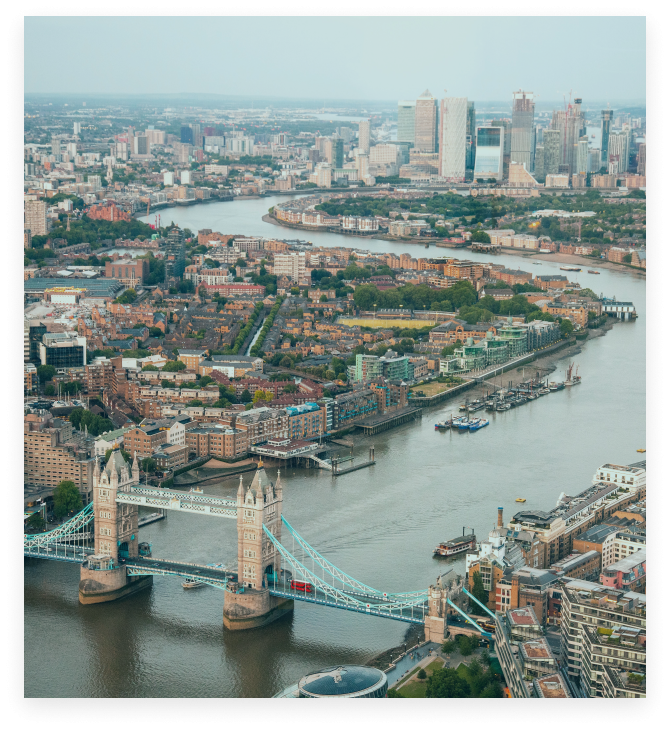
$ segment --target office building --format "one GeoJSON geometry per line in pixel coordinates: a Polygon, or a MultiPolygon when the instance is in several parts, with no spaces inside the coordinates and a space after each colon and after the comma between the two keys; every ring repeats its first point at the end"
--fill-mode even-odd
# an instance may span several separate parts
{"type": "Polygon", "coordinates": [[[466,130],[467,126],[467,97],[448,97],[441,100],[440,105],[439,128],[439,162],[438,173],[440,177],[455,181],[463,181],[465,177],[466,130]]]}
{"type": "Polygon", "coordinates": [[[476,127],[476,156],[474,170],[474,178],[502,180],[503,173],[504,140],[505,132],[503,127],[476,127]]]}
{"type": "Polygon", "coordinates": [[[534,177],[539,181],[543,181],[545,173],[544,170],[544,165],[545,149],[543,145],[536,145],[535,152],[535,164],[534,177]]]}
{"type": "Polygon", "coordinates": [[[400,163],[400,150],[398,145],[390,144],[380,144],[372,146],[370,150],[368,163],[369,167],[369,174],[376,176],[393,176],[398,174],[400,163]]]}
{"type": "Polygon", "coordinates": [[[172,172],[164,172],[163,175],[163,182],[164,186],[173,186],[174,184],[174,173],[172,172]]]}
{"type": "Polygon", "coordinates": [[[504,131],[503,169],[503,178],[507,179],[509,175],[509,166],[511,158],[511,133],[512,125],[510,120],[506,119],[494,120],[491,121],[490,126],[495,127],[501,127],[504,131]]]}
{"type": "Polygon", "coordinates": [[[359,139],[358,146],[360,151],[365,154],[368,154],[370,150],[370,120],[364,120],[359,123],[359,139]]]}
{"type": "Polygon", "coordinates": [[[189,144],[194,145],[194,137],[193,130],[190,126],[184,125],[181,128],[181,132],[180,139],[181,143],[185,144],[189,144]]]}
{"type": "Polygon", "coordinates": [[[183,230],[176,226],[169,231],[167,238],[167,243],[165,248],[166,264],[165,269],[166,273],[166,277],[173,276],[178,278],[182,276],[185,266],[185,247],[183,230]]]}
{"type": "Polygon", "coordinates": [[[190,170],[182,170],[180,173],[180,181],[182,185],[190,185],[192,182],[192,175],[190,170]]]}
{"type": "Polygon", "coordinates": [[[79,337],[75,331],[65,333],[47,333],[42,336],[42,340],[39,344],[39,356],[41,365],[50,365],[61,371],[66,371],[71,368],[86,366],[86,337],[79,337]]]}
{"type": "Polygon", "coordinates": [[[559,170],[560,158],[560,131],[552,129],[546,129],[543,134],[544,161],[543,166],[543,174],[557,174],[559,170]]]}
{"type": "Polygon", "coordinates": [[[592,173],[598,173],[600,169],[601,163],[600,157],[601,155],[601,149],[590,149],[588,153],[588,167],[587,172],[592,173]]]}
{"type": "Polygon", "coordinates": [[[535,104],[532,92],[520,91],[513,93],[513,108],[511,138],[511,162],[523,163],[528,172],[533,172],[534,140],[534,112],[535,104]]]}
{"type": "Polygon", "coordinates": [[[415,142],[415,123],[416,101],[400,101],[398,104],[398,115],[397,138],[398,142],[408,142],[412,148],[415,142]]]}
{"type": "Polygon", "coordinates": [[[75,136],[80,134],[81,132],[81,123],[77,122],[73,122],[73,133],[75,136]]]}
{"type": "Polygon", "coordinates": [[[628,168],[629,148],[629,135],[627,131],[610,133],[608,144],[608,173],[613,174],[626,172],[628,168]]]}
{"type": "Polygon", "coordinates": [[[46,202],[41,200],[26,200],[24,203],[24,229],[30,230],[31,236],[42,235],[47,235],[48,231],[48,227],[46,213],[46,202]]]}
{"type": "Polygon", "coordinates": [[[613,110],[608,109],[601,111],[601,155],[600,157],[601,163],[600,167],[608,168],[609,158],[609,139],[613,115],[613,110]]]}
{"type": "Polygon", "coordinates": [[[438,133],[437,116],[437,101],[427,89],[416,101],[415,112],[415,137],[414,146],[417,151],[422,152],[433,153],[437,152],[438,133]]]}
{"type": "Polygon", "coordinates": [[[149,146],[148,139],[146,135],[138,135],[133,138],[133,154],[138,155],[145,155],[149,154],[149,146]]]}

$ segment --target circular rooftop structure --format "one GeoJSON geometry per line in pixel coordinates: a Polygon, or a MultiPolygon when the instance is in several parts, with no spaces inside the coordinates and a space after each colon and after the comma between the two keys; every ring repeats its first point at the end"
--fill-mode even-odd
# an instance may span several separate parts
{"type": "Polygon", "coordinates": [[[298,696],[302,698],[366,698],[385,697],[388,687],[388,681],[385,673],[378,669],[366,666],[348,665],[341,665],[324,669],[307,675],[298,682],[298,696]]]}

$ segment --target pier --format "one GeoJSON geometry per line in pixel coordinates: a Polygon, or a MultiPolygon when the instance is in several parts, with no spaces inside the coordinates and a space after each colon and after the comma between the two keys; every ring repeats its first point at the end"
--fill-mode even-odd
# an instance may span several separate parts
{"type": "Polygon", "coordinates": [[[355,424],[356,427],[362,429],[366,435],[375,435],[401,424],[421,418],[422,416],[421,408],[412,406],[408,406],[390,413],[382,415],[369,417],[355,424]]]}
{"type": "MultiPolygon", "coordinates": [[[[369,450],[369,460],[363,463],[343,468],[343,469],[339,467],[339,461],[337,457],[333,457],[331,462],[332,466],[332,475],[337,476],[352,472],[361,469],[371,466],[375,463],[375,453],[374,446],[371,446],[369,450]]],[[[354,457],[345,457],[344,460],[352,460],[354,457]]]]}
{"type": "Polygon", "coordinates": [[[154,512],[150,513],[138,518],[138,528],[167,518],[167,510],[159,510],[158,512],[154,512]]]}

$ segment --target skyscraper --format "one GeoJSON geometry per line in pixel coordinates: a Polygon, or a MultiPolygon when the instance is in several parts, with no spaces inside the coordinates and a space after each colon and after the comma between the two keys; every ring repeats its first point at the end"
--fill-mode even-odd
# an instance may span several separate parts
{"type": "Polygon", "coordinates": [[[456,181],[461,181],[465,179],[465,161],[467,117],[467,97],[449,97],[441,100],[440,107],[439,132],[439,162],[438,173],[440,177],[456,181]]]}
{"type": "Polygon", "coordinates": [[[343,150],[344,140],[341,138],[337,137],[332,139],[332,161],[333,167],[340,169],[343,167],[344,161],[344,154],[343,150]]]}
{"type": "Polygon", "coordinates": [[[359,142],[358,146],[362,153],[368,154],[370,149],[370,123],[368,119],[363,121],[359,122],[359,142]]]}
{"type": "Polygon", "coordinates": [[[495,119],[491,121],[490,125],[496,127],[501,127],[504,131],[503,169],[503,178],[507,180],[509,173],[509,166],[511,158],[511,122],[507,119],[503,119],[497,120],[495,119]]]}
{"type": "Polygon", "coordinates": [[[588,137],[581,137],[575,145],[574,156],[574,165],[572,169],[572,174],[588,173],[588,156],[589,152],[588,147],[588,137]]]}
{"type": "MultiPolygon", "coordinates": [[[[414,145],[415,149],[422,152],[435,153],[437,150],[438,129],[437,120],[437,100],[432,95],[430,91],[426,90],[416,101],[415,112],[415,138],[414,145]]],[[[465,148],[465,138],[463,144],[465,148]]]]}
{"type": "Polygon", "coordinates": [[[543,174],[557,174],[560,162],[560,140],[561,134],[559,130],[551,129],[546,129],[543,134],[544,160],[544,167],[543,174]]]}
{"type": "Polygon", "coordinates": [[[409,142],[413,148],[415,140],[415,121],[416,101],[398,101],[398,118],[397,141],[402,142],[409,142]]]}
{"type": "Polygon", "coordinates": [[[474,178],[501,180],[503,175],[504,129],[500,127],[486,126],[477,126],[476,131],[476,159],[474,169],[474,178]]]}
{"type": "Polygon", "coordinates": [[[601,167],[607,168],[608,164],[608,158],[609,138],[613,114],[613,110],[608,109],[601,111],[601,167]]]}
{"type": "Polygon", "coordinates": [[[585,134],[585,122],[584,115],[581,109],[581,99],[575,99],[574,104],[568,105],[566,109],[554,111],[552,117],[551,128],[560,132],[560,165],[570,174],[575,173],[575,157],[576,145],[581,137],[585,134]]]}
{"type": "Polygon", "coordinates": [[[47,235],[48,231],[48,226],[46,212],[46,202],[38,200],[26,200],[24,204],[24,230],[29,228],[31,236],[43,235],[47,235]]]}
{"type": "Polygon", "coordinates": [[[168,276],[181,277],[184,271],[185,265],[185,252],[184,237],[183,230],[176,226],[168,231],[167,242],[165,249],[166,261],[165,269],[166,273],[166,280],[168,276]]]}
{"type": "Polygon", "coordinates": [[[638,151],[638,156],[637,173],[643,176],[646,176],[646,143],[642,142],[639,146],[638,151]]]}
{"type": "Polygon", "coordinates": [[[534,177],[540,182],[542,182],[545,175],[544,165],[545,159],[545,150],[544,145],[540,144],[536,145],[535,152],[535,160],[534,177]]]}
{"type": "Polygon", "coordinates": [[[182,125],[181,130],[181,134],[180,139],[181,143],[190,144],[194,144],[193,130],[190,126],[182,125]]]}
{"type": "Polygon", "coordinates": [[[467,102],[467,118],[466,141],[466,169],[473,169],[475,164],[477,134],[476,127],[476,119],[475,102],[467,102]],[[467,137],[470,137],[470,144],[467,144],[467,137]]]}
{"type": "Polygon", "coordinates": [[[513,108],[511,138],[511,161],[525,164],[527,172],[531,172],[533,168],[534,138],[534,99],[533,92],[520,91],[513,93],[513,108]]]}

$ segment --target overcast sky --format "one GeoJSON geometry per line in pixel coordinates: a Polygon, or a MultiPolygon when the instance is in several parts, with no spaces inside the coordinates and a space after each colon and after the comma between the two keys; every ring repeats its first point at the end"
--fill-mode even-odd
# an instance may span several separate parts
{"type": "Polygon", "coordinates": [[[286,18],[26,17],[25,22],[25,92],[142,94],[187,92],[322,99],[398,100],[414,99],[427,88],[436,96],[462,96],[481,101],[509,100],[514,90],[522,89],[535,92],[543,102],[558,101],[570,91],[588,101],[642,101],[645,97],[645,21],[643,17],[395,18],[286,18]]]}

